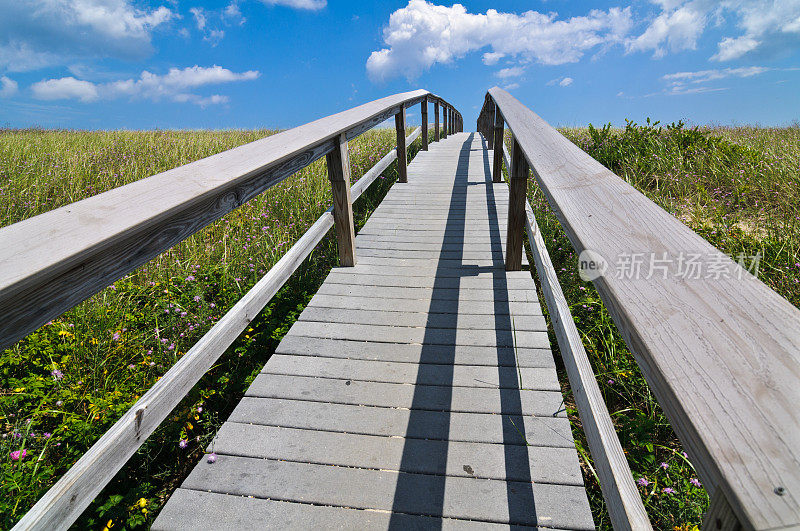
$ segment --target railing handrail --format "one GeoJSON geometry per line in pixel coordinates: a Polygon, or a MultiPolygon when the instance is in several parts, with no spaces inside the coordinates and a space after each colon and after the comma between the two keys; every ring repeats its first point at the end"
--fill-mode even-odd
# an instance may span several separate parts
{"type": "MultiPolygon", "coordinates": [[[[541,232],[530,204],[525,202],[525,227],[542,291],[573,395],[590,451],[594,461],[595,469],[613,528],[618,531],[652,531],[652,526],[638,490],[634,482],[631,471],[596,379],[580,335],[563,292],[541,232]]],[[[496,126],[494,148],[510,171],[511,160],[504,143],[502,128],[496,126]]],[[[495,166],[496,172],[502,183],[502,177],[499,166],[495,166]]]]}
{"type": "MultiPolygon", "coordinates": [[[[713,280],[680,278],[674,263],[666,264],[668,274],[633,279],[607,272],[594,280],[594,285],[626,341],[646,379],[689,454],[713,501],[705,525],[713,526],[733,515],[744,528],[765,529],[800,526],[800,345],[800,311],[653,202],[573,144],[507,92],[495,86],[487,94],[513,134],[514,150],[518,148],[578,254],[589,249],[596,264],[616,264],[621,257],[645,251],[664,260],[692,254],[728,267],[736,276],[719,276],[713,280]]],[[[490,121],[483,115],[477,126],[485,131],[490,121]]]]}
{"type": "Polygon", "coordinates": [[[397,114],[401,110],[425,99],[440,103],[444,109],[453,109],[444,99],[422,89],[383,98],[149,177],[56,209],[0,229],[0,308],[4,309],[0,327],[1,350],[204,227],[332,150],[341,135],[350,140],[397,114]]]}
{"type": "MultiPolygon", "coordinates": [[[[60,478],[19,521],[14,529],[67,529],[95,497],[271,299],[332,227],[336,226],[340,255],[348,233],[353,231],[352,204],[395,159],[403,169],[406,163],[406,148],[424,129],[427,138],[427,106],[430,101],[450,112],[450,122],[443,123],[453,133],[461,128],[461,116],[444,100],[423,89],[385,98],[213,156],[196,162],[216,160],[211,167],[224,174],[215,180],[208,167],[194,163],[182,166],[200,168],[193,179],[209,178],[215,183],[203,195],[220,198],[230,193],[229,180],[260,179],[265,181],[225,204],[223,208],[201,219],[207,224],[324,155],[328,156],[328,173],[333,189],[334,205],[321,216],[261,279],[60,478]],[[350,187],[347,141],[390,118],[392,110],[396,118],[398,147],[387,154],[350,187]],[[405,107],[422,102],[422,126],[405,137],[405,107]],[[220,159],[226,163],[248,161],[252,164],[260,163],[256,170],[220,166],[220,159]],[[255,150],[273,149],[267,162],[255,150]],[[237,157],[223,156],[238,150],[237,157]],[[303,137],[308,141],[298,148],[303,137]]],[[[0,230],[0,249],[25,253],[28,245],[44,247],[47,242],[41,242],[44,220],[65,219],[47,215],[64,209],[73,228],[88,223],[79,216],[87,212],[86,205],[99,206],[109,198],[120,200],[120,194],[111,193],[126,188],[121,200],[141,190],[133,183],[0,230]],[[25,242],[20,236],[29,231],[38,238],[25,242]],[[17,247],[2,247],[3,243],[15,239],[17,247]]],[[[35,282],[23,274],[14,276],[5,257],[0,264],[0,304],[7,304],[10,315],[19,309],[20,300],[8,301],[8,291],[26,280],[30,286],[23,294],[30,299],[31,293],[46,294],[46,281],[35,282]]],[[[151,237],[165,230],[163,221],[174,220],[192,210],[183,205],[176,205],[169,211],[160,211],[162,223],[152,222],[151,237]]],[[[180,237],[172,235],[157,244],[164,250],[202,228],[198,221],[187,228],[178,229],[180,237]]],[[[120,276],[148,260],[140,255],[113,273],[120,276]]],[[[92,252],[116,252],[124,256],[126,250],[119,240],[92,252]]],[[[120,240],[129,236],[117,225],[111,233],[120,240]]],[[[23,317],[26,327],[43,318],[37,315],[23,317]]],[[[51,269],[67,258],[59,256],[49,260],[51,269]]],[[[91,276],[93,271],[80,268],[76,275],[91,276]]],[[[118,206],[104,209],[106,219],[118,206]]],[[[69,307],[61,300],[59,314],[69,307]]],[[[100,224],[99,218],[87,220],[89,224],[100,224]]],[[[142,181],[171,174],[171,170],[142,181]]],[[[93,293],[90,288],[82,287],[84,293],[93,293]]],[[[8,331],[0,323],[0,334],[8,331]]],[[[94,291],[119,277],[113,277],[94,291]]],[[[356,257],[350,253],[351,266],[356,257]]],[[[106,261],[99,266],[110,268],[106,261]]],[[[132,222],[124,225],[129,231],[132,222]]],[[[88,252],[82,246],[78,252],[88,252]]]]}

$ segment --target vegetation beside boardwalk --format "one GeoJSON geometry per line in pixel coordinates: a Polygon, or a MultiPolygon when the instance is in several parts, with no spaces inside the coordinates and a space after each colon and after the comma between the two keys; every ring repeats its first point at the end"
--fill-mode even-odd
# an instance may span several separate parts
{"type": "MultiPolygon", "coordinates": [[[[624,129],[602,128],[571,128],[560,131],[573,142],[736,261],[741,254],[749,267],[752,256],[759,255],[758,278],[795,305],[800,307],[800,127],[778,128],[688,128],[680,123],[663,127],[648,121],[643,125],[629,123],[624,129]]],[[[651,520],[656,529],[692,529],[700,523],[709,499],[693,466],[648,387],[636,363],[592,284],[579,279],[576,253],[534,180],[529,185],[529,198],[564,291],[651,520]]],[[[566,401],[597,526],[611,528],[575,405],[569,396],[566,401]]],[[[561,371],[561,382],[567,382],[566,373],[561,371]]],[[[551,334],[551,343],[557,348],[555,337],[551,334]]]]}
{"type": "MultiPolygon", "coordinates": [[[[43,327],[0,354],[0,528],[12,526],[59,477],[234,304],[256,283],[331,204],[330,185],[322,158],[43,327]]],[[[337,260],[335,240],[330,233],[254,322],[163,423],[77,522],[81,528],[137,528],[149,525],[166,498],[199,459],[210,440],[337,260]]],[[[0,130],[0,227],[271,134],[267,131],[196,131],[96,132],[0,130]]],[[[350,142],[351,177],[354,182],[395,146],[395,130],[375,129],[350,142]]],[[[396,177],[396,162],[354,204],[357,228],[377,205],[396,177]]],[[[419,149],[419,138],[409,148],[409,157],[419,149]]]]}
{"type": "MultiPolygon", "coordinates": [[[[331,202],[324,161],[317,162],[188,239],[0,354],[0,527],[10,527],[96,440],[278,260],[331,202]]],[[[566,129],[561,132],[729,255],[761,253],[759,277],[794,304],[800,306],[800,129],[720,128],[699,130],[631,124],[625,129],[566,129]]],[[[151,522],[164,500],[197,461],[204,448],[336,261],[335,242],[329,235],[269,305],[153,435],[81,517],[80,527],[141,528],[151,522]]],[[[542,195],[532,182],[529,196],[650,516],[658,529],[688,528],[698,524],[709,500],[696,474],[591,284],[577,278],[577,258],[542,195]]],[[[69,203],[271,134],[271,131],[107,132],[0,130],[0,227],[69,203]]],[[[394,147],[394,131],[374,130],[350,143],[353,181],[394,147]]],[[[610,527],[574,406],[567,400],[597,524],[610,527]]],[[[395,164],[354,204],[358,225],[377,204],[396,177],[395,164]]],[[[411,156],[418,149],[419,139],[411,147],[411,156]]]]}

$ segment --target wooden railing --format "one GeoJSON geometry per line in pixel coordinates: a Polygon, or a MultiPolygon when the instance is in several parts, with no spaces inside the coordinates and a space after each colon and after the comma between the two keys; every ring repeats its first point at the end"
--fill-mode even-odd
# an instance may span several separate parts
{"type": "Polygon", "coordinates": [[[507,161],[510,189],[506,268],[520,268],[522,232],[527,220],[531,246],[548,307],[613,524],[618,528],[643,528],[642,508],[621,449],[531,211],[524,198],[530,169],[581,260],[596,277],[593,282],[712,498],[704,529],[784,529],[800,527],[800,311],[713,246],[573,144],[508,93],[496,87],[489,90],[477,126],[495,150],[494,181],[502,180],[504,125],[512,132],[511,161],[507,161]],[[658,274],[627,275],[609,270],[612,264],[626,263],[639,254],[657,262],[658,274]],[[691,256],[704,272],[712,268],[715,274],[694,279],[681,274],[681,262],[691,256]]]}
{"type": "Polygon", "coordinates": [[[352,203],[396,159],[400,183],[406,181],[407,145],[422,133],[422,150],[428,149],[428,104],[434,103],[435,139],[440,139],[439,108],[443,115],[441,135],[461,131],[462,117],[449,103],[424,89],[390,96],[153,176],[0,229],[0,348],[5,348],[47,322],[322,156],[326,156],[334,203],[250,291],[239,300],[177,363],[136,402],[67,472],[16,525],[15,529],[67,529],[149,436],[265,306],[331,228],[335,227],[341,265],[352,265],[356,263],[352,203]],[[350,187],[348,141],[394,116],[398,145],[350,187]],[[406,108],[420,103],[422,126],[406,137],[406,108]]]}

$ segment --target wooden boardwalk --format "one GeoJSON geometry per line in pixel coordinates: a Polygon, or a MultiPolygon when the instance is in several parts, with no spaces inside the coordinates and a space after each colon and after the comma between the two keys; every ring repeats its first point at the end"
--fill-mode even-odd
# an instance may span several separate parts
{"type": "Polygon", "coordinates": [[[419,153],[408,168],[408,184],[395,184],[356,238],[357,266],[333,270],[208,448],[218,455],[216,462],[201,461],[164,507],[152,529],[204,529],[346,527],[485,527],[496,523],[570,529],[594,529],[534,282],[529,271],[504,271],[508,186],[491,182],[491,153],[478,133],[457,133],[419,153]]]}

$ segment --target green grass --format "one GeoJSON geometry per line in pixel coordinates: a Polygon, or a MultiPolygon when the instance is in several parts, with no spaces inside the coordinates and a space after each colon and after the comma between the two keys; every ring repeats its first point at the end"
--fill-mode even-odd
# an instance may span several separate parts
{"type": "MultiPolygon", "coordinates": [[[[52,484],[266,272],[331,204],[330,187],[323,158],[236,210],[0,353],[0,527],[7,528],[19,519],[52,484]]],[[[99,528],[111,521],[117,527],[146,527],[171,491],[202,455],[203,449],[337,260],[335,242],[329,234],[268,306],[151,437],[82,516],[78,526],[99,528]]],[[[97,132],[0,130],[0,227],[271,134],[273,131],[97,132]]],[[[394,130],[375,129],[349,143],[353,182],[395,146],[394,130]]],[[[358,227],[379,202],[397,175],[395,162],[354,205],[358,227]]],[[[418,150],[419,140],[410,146],[410,157],[418,150]]]]}
{"type": "MultiPolygon", "coordinates": [[[[649,122],[642,126],[630,124],[625,129],[563,128],[561,133],[729,256],[761,254],[759,278],[793,304],[800,307],[800,127],[769,129],[751,127],[688,129],[680,124],[663,128],[649,122]]],[[[636,363],[592,284],[583,281],[578,277],[577,256],[542,193],[532,180],[529,186],[529,198],[613,420],[635,479],[647,483],[638,487],[655,529],[690,528],[699,525],[709,502],[705,490],[692,482],[699,480],[693,466],[648,387],[636,363]]],[[[597,526],[610,529],[610,523],[574,403],[568,398],[567,403],[597,526]]],[[[561,370],[561,382],[567,381],[565,372],[561,370]]],[[[565,393],[569,394],[569,384],[563,384],[565,393]]]]}
{"type": "MultiPolygon", "coordinates": [[[[323,161],[319,161],[203,230],[0,354],[0,526],[9,527],[184,353],[263,275],[332,202],[323,161]],[[25,457],[14,461],[11,453],[25,450],[25,457]]],[[[800,197],[800,129],[718,128],[694,131],[631,126],[625,130],[566,129],[564,134],[726,253],[763,254],[758,277],[794,304],[800,305],[799,213],[800,197]]],[[[145,528],[170,493],[201,456],[201,452],[336,261],[335,243],[329,235],[246,331],[172,413],[80,518],[78,527],[101,528],[111,520],[115,528],[145,528]]],[[[696,474],[592,285],[578,279],[576,256],[541,193],[531,186],[530,199],[636,479],[645,478],[650,484],[639,488],[656,529],[697,526],[709,500],[704,490],[690,483],[696,474]]],[[[272,131],[108,132],[1,130],[0,135],[0,227],[92,195],[268,135],[272,131]]],[[[394,132],[376,129],[351,142],[352,176],[356,179],[394,146],[394,132]]],[[[574,405],[566,399],[597,525],[610,526],[574,405]]],[[[395,164],[355,204],[358,225],[379,202],[395,178],[395,164]]]]}

